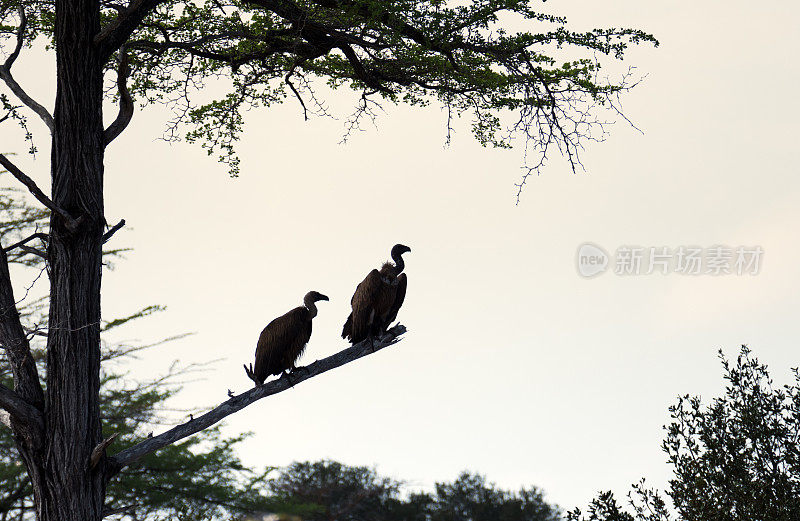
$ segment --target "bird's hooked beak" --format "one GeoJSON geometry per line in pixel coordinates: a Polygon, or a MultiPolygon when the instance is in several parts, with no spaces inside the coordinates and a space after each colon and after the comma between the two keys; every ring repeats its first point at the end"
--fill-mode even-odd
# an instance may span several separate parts
{"type": "Polygon", "coordinates": [[[318,300],[320,300],[329,301],[329,297],[325,295],[321,294],[318,294],[317,299],[318,300]]]}

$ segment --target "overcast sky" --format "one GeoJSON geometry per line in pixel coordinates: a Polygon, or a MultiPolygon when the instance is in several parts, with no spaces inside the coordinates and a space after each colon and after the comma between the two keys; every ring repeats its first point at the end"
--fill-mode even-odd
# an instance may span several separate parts
{"type": "MultiPolygon", "coordinates": [[[[656,34],[662,47],[635,49],[629,59],[647,79],[623,99],[625,112],[645,134],[620,122],[606,142],[591,144],[583,157],[588,172],[574,175],[557,155],[539,177],[531,179],[518,206],[514,206],[521,151],[483,149],[471,139],[467,121],[459,125],[452,146],[444,148],[445,114],[438,109],[387,108],[377,125],[338,145],[352,101],[344,92],[329,99],[338,120],[316,118],[306,123],[295,103],[249,114],[241,143],[242,175],[234,180],[198,147],[157,141],[168,114],[158,107],[136,115],[129,130],[107,149],[106,208],[109,221],[125,218],[130,227],[113,240],[135,250],[104,278],[104,316],[111,319],[150,304],[165,304],[169,311],[121,332],[121,338],[147,340],[191,330],[195,336],[151,352],[131,368],[133,376],[165,372],[174,358],[186,363],[221,359],[203,381],[190,383],[174,403],[181,406],[207,406],[225,400],[228,387],[240,393],[252,385],[240,366],[251,361],[258,333],[273,318],[300,304],[307,290],[323,291],[332,301],[322,303],[302,365],[345,348],[339,336],[356,283],[388,257],[390,247],[400,241],[414,249],[406,258],[410,289],[398,319],[410,330],[401,343],[251,406],[226,421],[226,433],[255,432],[240,450],[246,463],[257,466],[331,457],[348,464],[377,465],[378,471],[425,488],[469,468],[506,487],[540,485],[550,500],[568,508],[585,504],[602,488],[624,493],[643,476],[662,486],[670,474],[660,447],[668,407],[680,393],[701,394],[707,401],[723,388],[717,349],[735,357],[739,344],[748,343],[781,383],[798,363],[800,288],[796,159],[800,37],[796,25],[800,9],[795,3],[590,1],[547,2],[547,8],[567,15],[576,28],[633,26],[656,34]],[[619,247],[758,246],[764,251],[758,275],[616,275],[613,261],[607,272],[587,280],[576,270],[576,251],[586,241],[614,254],[619,247]]],[[[17,74],[32,91],[46,92],[53,73],[41,59],[17,74]]],[[[47,186],[47,142],[39,137],[40,161],[21,161],[42,186],[47,186]]]]}

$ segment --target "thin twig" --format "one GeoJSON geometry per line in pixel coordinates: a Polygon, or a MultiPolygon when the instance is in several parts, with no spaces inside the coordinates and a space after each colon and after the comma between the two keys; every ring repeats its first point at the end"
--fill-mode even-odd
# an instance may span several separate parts
{"type": "Polygon", "coordinates": [[[126,223],[125,219],[122,219],[107,232],[103,235],[102,240],[103,243],[107,242],[117,231],[123,227],[126,223]]]}
{"type": "Polygon", "coordinates": [[[126,506],[112,509],[104,508],[102,512],[102,517],[104,518],[112,515],[119,514],[128,513],[136,509],[140,504],[133,504],[126,506]]]}

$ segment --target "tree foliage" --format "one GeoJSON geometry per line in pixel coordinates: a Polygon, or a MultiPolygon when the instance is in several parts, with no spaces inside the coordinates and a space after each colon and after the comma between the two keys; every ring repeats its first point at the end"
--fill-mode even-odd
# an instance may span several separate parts
{"type": "MultiPolygon", "coordinates": [[[[536,7],[537,2],[514,0],[486,0],[458,3],[441,0],[266,0],[185,2],[178,0],[146,0],[136,9],[105,0],[101,4],[101,50],[112,59],[105,62],[108,96],[125,104],[168,104],[172,110],[166,137],[196,141],[228,165],[233,176],[240,171],[234,145],[242,130],[244,111],[297,98],[305,114],[328,114],[328,104],[314,92],[324,84],[331,88],[346,86],[359,93],[355,111],[346,119],[346,137],[366,119],[374,117],[381,102],[427,105],[434,100],[446,108],[448,141],[454,117],[467,115],[476,138],[484,145],[507,147],[518,137],[536,152],[530,169],[541,168],[551,146],[557,147],[575,169],[585,139],[602,139],[606,120],[598,117],[601,105],[618,112],[617,95],[635,83],[628,74],[613,80],[601,75],[602,57],[622,59],[629,44],[658,43],[652,35],[638,29],[610,28],[580,32],[569,29],[565,18],[536,7]],[[207,86],[220,85],[221,95],[209,100],[207,86]],[[535,29],[515,32],[505,28],[509,25],[535,29]]],[[[20,25],[19,8],[25,12],[24,40],[28,46],[39,36],[53,41],[55,18],[52,1],[7,0],[0,4],[0,37],[16,39],[20,25]]]]}
{"type": "Polygon", "coordinates": [[[420,492],[404,494],[403,483],[377,474],[376,470],[365,467],[350,467],[334,461],[297,462],[285,468],[271,484],[270,488],[281,500],[317,509],[303,517],[304,521],[497,521],[556,521],[560,519],[559,510],[545,501],[542,492],[535,488],[522,489],[516,492],[499,489],[479,475],[463,472],[453,483],[436,483],[434,493],[420,492]]]}
{"type": "Polygon", "coordinates": [[[557,508],[545,502],[543,493],[535,487],[522,489],[516,492],[500,489],[486,481],[483,476],[463,472],[453,483],[437,483],[435,487],[435,495],[429,510],[431,521],[486,521],[500,519],[511,521],[555,521],[561,518],[557,508]]]}
{"type": "Polygon", "coordinates": [[[659,492],[645,487],[643,483],[636,486],[630,497],[633,514],[621,511],[610,493],[605,493],[593,502],[587,517],[582,517],[579,510],[570,513],[570,520],[605,521],[668,521],[674,519],[681,521],[786,521],[800,519],[800,373],[793,368],[794,382],[781,387],[774,386],[766,365],[761,364],[747,346],[743,346],[734,364],[720,352],[726,386],[724,394],[705,406],[699,397],[684,395],[670,409],[671,419],[662,447],[674,472],[666,494],[671,500],[675,512],[668,509],[659,492]]]}
{"type": "Polygon", "coordinates": [[[334,461],[320,461],[316,462],[297,462],[281,470],[280,474],[270,484],[271,491],[289,503],[313,506],[312,510],[304,517],[305,521],[319,521],[335,519],[342,521],[376,521],[384,519],[387,511],[398,494],[400,483],[388,478],[378,476],[374,470],[366,467],[350,467],[334,461]]]}

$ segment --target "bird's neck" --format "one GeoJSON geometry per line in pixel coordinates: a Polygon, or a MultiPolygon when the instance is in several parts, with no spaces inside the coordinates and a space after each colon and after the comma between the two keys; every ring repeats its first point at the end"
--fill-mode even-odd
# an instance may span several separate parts
{"type": "Polygon", "coordinates": [[[405,265],[401,255],[399,254],[393,254],[392,257],[395,263],[395,273],[399,275],[404,269],[405,265]]]}
{"type": "Polygon", "coordinates": [[[316,316],[318,311],[314,301],[310,299],[306,298],[305,300],[304,298],[304,303],[305,307],[309,310],[310,316],[310,318],[314,318],[316,316]]]}

